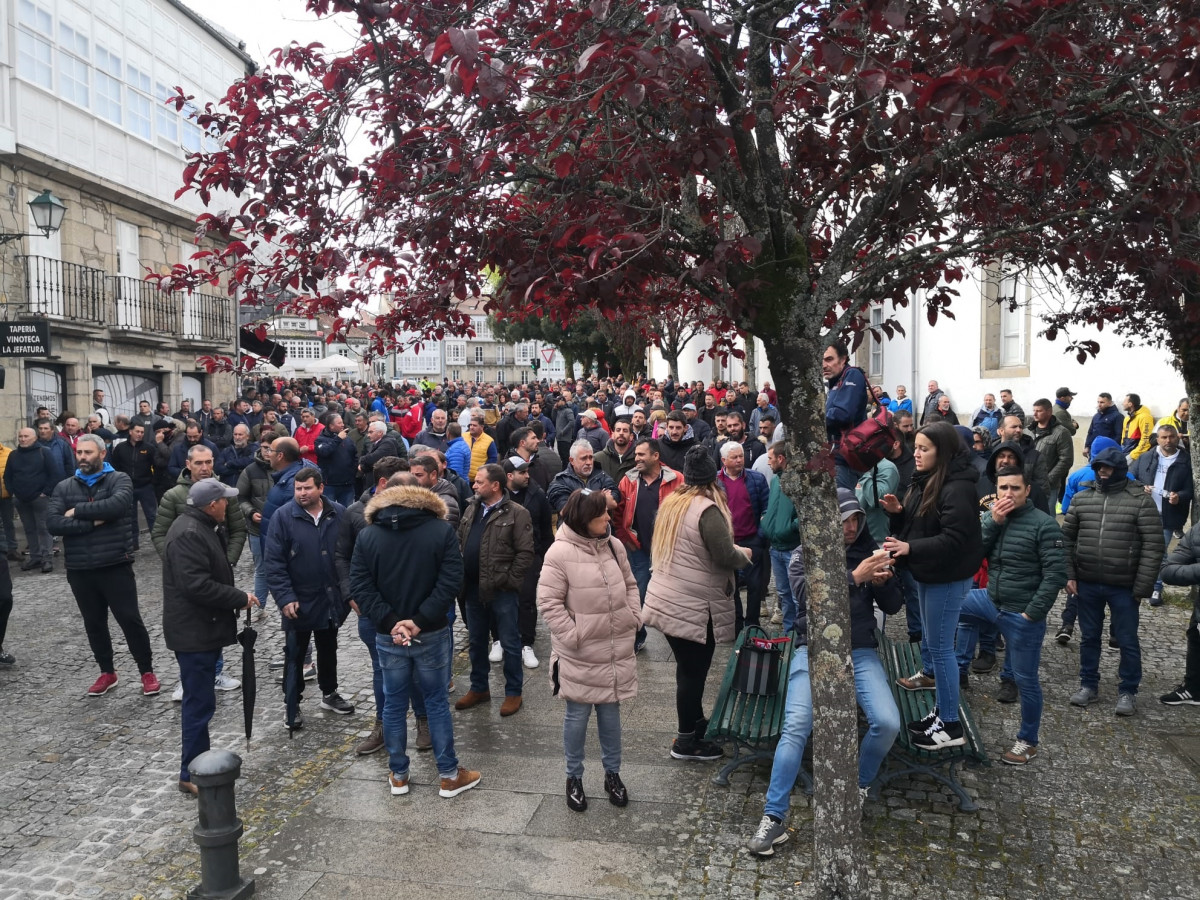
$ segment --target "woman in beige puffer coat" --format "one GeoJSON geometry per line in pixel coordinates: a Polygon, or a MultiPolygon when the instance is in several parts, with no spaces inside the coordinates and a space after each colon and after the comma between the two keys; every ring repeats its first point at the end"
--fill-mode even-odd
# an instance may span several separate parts
{"type": "Polygon", "coordinates": [[[582,783],[586,729],[594,706],[605,774],[604,787],[614,805],[625,806],[629,796],[619,776],[621,757],[620,701],[633,698],[637,692],[637,671],[634,646],[641,619],[640,597],[623,545],[610,534],[606,492],[579,490],[572,494],[563,510],[557,538],[546,554],[537,589],[537,605],[552,636],[551,675],[555,693],[565,699],[564,740],[567,774],[566,792],[569,809],[582,812],[588,806],[582,783]]]}

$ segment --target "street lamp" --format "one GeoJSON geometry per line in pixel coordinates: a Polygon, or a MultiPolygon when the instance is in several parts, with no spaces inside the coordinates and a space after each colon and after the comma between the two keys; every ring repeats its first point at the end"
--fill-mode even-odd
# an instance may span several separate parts
{"type": "MultiPolygon", "coordinates": [[[[46,237],[60,229],[67,207],[50,190],[46,189],[28,204],[33,216],[35,228],[46,237]]],[[[29,233],[0,233],[0,246],[23,237],[31,237],[36,235],[29,233]]]]}

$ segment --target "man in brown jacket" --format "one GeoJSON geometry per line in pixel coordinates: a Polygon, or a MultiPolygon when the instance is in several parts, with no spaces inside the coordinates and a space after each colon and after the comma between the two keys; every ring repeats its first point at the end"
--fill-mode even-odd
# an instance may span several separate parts
{"type": "Polygon", "coordinates": [[[489,631],[494,626],[503,650],[505,698],[500,710],[502,716],[512,715],[521,708],[523,675],[518,620],[518,595],[525,573],[534,560],[532,520],[527,510],[511,500],[506,491],[507,476],[500,465],[488,464],[480,467],[474,478],[475,497],[463,512],[457,530],[464,560],[463,592],[469,636],[469,656],[471,664],[470,689],[455,705],[456,710],[464,710],[490,700],[489,631]]]}

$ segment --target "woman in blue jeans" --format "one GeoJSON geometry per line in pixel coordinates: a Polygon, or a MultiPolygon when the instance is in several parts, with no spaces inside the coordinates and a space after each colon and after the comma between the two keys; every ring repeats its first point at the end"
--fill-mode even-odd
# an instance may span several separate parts
{"type": "Polygon", "coordinates": [[[882,497],[882,505],[889,514],[893,534],[882,543],[899,565],[907,569],[916,581],[922,625],[922,671],[897,681],[900,686],[909,691],[935,689],[937,705],[925,719],[908,724],[918,748],[935,751],[966,743],[959,717],[959,684],[955,645],[955,635],[962,603],[983,557],[976,485],[978,474],[968,449],[950,423],[938,422],[919,428],[914,441],[915,472],[903,502],[890,493],[882,497]]]}
{"type": "MultiPolygon", "coordinates": [[[[856,695],[868,723],[859,754],[859,790],[864,798],[899,730],[901,719],[876,648],[874,604],[888,614],[896,614],[904,603],[898,584],[890,571],[891,559],[885,554],[874,555],[877,547],[865,523],[865,517],[853,491],[841,487],[838,492],[845,546],[850,610],[852,655],[856,695]]],[[[789,566],[788,579],[798,610],[793,636],[798,645],[792,658],[782,733],[775,752],[763,817],[747,848],[760,856],[772,856],[774,846],[788,839],[784,821],[814,719],[807,650],[806,581],[803,547],[796,547],[789,566]]]]}

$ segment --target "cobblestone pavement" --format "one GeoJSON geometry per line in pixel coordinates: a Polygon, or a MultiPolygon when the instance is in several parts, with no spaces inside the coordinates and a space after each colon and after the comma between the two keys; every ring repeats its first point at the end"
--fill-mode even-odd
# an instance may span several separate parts
{"type": "MultiPolygon", "coordinates": [[[[259,626],[260,694],[253,742],[244,741],[239,693],[220,694],[212,730],[214,746],[232,749],[244,758],[237,805],[247,827],[242,843],[243,872],[257,878],[259,896],[274,900],[395,896],[450,897],[812,897],[811,802],[795,793],[790,838],[770,860],[750,856],[742,846],[761,815],[768,769],[739,770],[728,789],[711,785],[712,765],[672,762],[666,752],[673,730],[673,668],[665,642],[656,633],[639,661],[640,697],[623,706],[625,780],[634,801],[622,811],[602,802],[598,748],[592,739],[585,782],[593,804],[584,816],[568,812],[562,796],[561,705],[550,696],[544,666],[529,676],[522,712],[502,721],[496,706],[453,714],[461,762],[484,771],[480,787],[452,801],[436,798],[435,771],[426,754],[414,757],[412,794],[400,799],[387,795],[385,757],[354,758],[352,748],[373,718],[368,657],[352,629],[343,629],[339,662],[342,691],[360,710],[347,718],[317,711],[315,684],[306,693],[306,729],[289,741],[280,696],[265,669],[279,642],[273,617],[259,626]]],[[[1076,685],[1077,643],[1064,648],[1048,640],[1041,669],[1047,698],[1039,758],[1025,769],[996,765],[963,774],[980,811],[961,813],[945,788],[919,777],[895,780],[866,811],[865,830],[873,897],[1019,898],[1032,897],[1200,898],[1200,707],[1164,708],[1154,699],[1181,675],[1187,613],[1182,603],[1142,612],[1145,679],[1136,718],[1114,718],[1116,651],[1104,651],[1100,704],[1083,711],[1066,704],[1076,685]]],[[[19,666],[0,675],[5,714],[0,722],[0,898],[174,898],[198,882],[198,856],[191,838],[197,805],[176,791],[179,744],[178,706],[169,702],[176,669],[160,638],[161,572],[152,548],[138,555],[139,594],[164,689],[159,697],[145,698],[114,623],[120,684],[104,698],[83,697],[96,672],[64,575],[14,574],[16,604],[6,644],[19,666]]],[[[1015,736],[1018,709],[995,703],[993,675],[974,678],[969,696],[994,761],[1015,736]]],[[[227,649],[228,671],[240,672],[240,648],[227,649]]],[[[720,650],[709,683],[714,688],[728,651],[720,650]]],[[[540,633],[538,654],[548,658],[548,637],[540,633]]],[[[467,686],[459,654],[459,692],[467,686]]],[[[238,574],[249,585],[248,557],[238,574]]]]}

